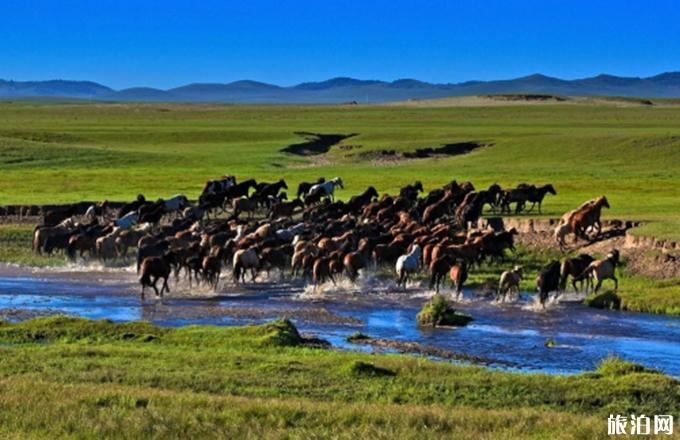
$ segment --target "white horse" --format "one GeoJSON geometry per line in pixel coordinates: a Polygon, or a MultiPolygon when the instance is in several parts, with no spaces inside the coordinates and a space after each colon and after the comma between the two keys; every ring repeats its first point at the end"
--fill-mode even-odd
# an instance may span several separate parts
{"type": "Polygon", "coordinates": [[[138,216],[137,212],[133,211],[120,218],[114,221],[115,226],[123,230],[129,229],[138,223],[138,216]]]}
{"type": "Polygon", "coordinates": [[[523,268],[520,266],[515,266],[512,270],[504,271],[501,275],[498,288],[497,299],[501,298],[502,295],[504,301],[508,293],[514,292],[519,294],[519,286],[521,281],[523,277],[523,268]]]}
{"type": "Polygon", "coordinates": [[[186,196],[181,194],[177,194],[171,198],[164,201],[164,208],[167,213],[176,212],[186,207],[191,206],[186,196]]]}
{"type": "Polygon", "coordinates": [[[323,183],[313,185],[309,190],[308,195],[316,194],[319,191],[321,191],[323,195],[329,197],[334,201],[334,192],[336,187],[344,188],[344,183],[340,177],[336,177],[323,183]]]}
{"type": "Polygon", "coordinates": [[[221,179],[217,180],[211,180],[207,182],[204,188],[203,193],[205,194],[211,192],[215,193],[222,192],[236,184],[236,178],[230,175],[228,176],[224,175],[221,179]]]}
{"type": "Polygon", "coordinates": [[[92,221],[96,219],[96,205],[91,205],[86,211],[84,215],[84,216],[92,221]]]}
{"type": "Polygon", "coordinates": [[[254,282],[257,275],[257,271],[259,267],[259,258],[255,250],[251,248],[247,249],[242,249],[238,250],[234,253],[232,261],[233,269],[233,279],[237,284],[241,280],[245,283],[245,273],[247,269],[251,269],[252,281],[254,282]]]}
{"type": "MultiPolygon", "coordinates": [[[[279,229],[275,232],[277,239],[285,241],[289,241],[294,240],[294,238],[299,236],[299,234],[303,232],[305,228],[305,223],[299,223],[295,225],[285,229],[279,229]]],[[[294,241],[293,245],[296,243],[294,241]]]]}
{"type": "Polygon", "coordinates": [[[597,292],[605,279],[612,279],[615,283],[615,290],[618,290],[618,281],[615,275],[615,271],[618,264],[620,255],[618,250],[615,249],[607,254],[604,259],[591,262],[589,266],[585,269],[584,273],[587,277],[587,283],[586,292],[592,285],[593,278],[597,283],[593,292],[597,292]]]}
{"type": "Polygon", "coordinates": [[[416,244],[413,247],[410,253],[400,256],[397,260],[395,268],[398,277],[397,284],[399,286],[405,286],[410,274],[418,272],[420,268],[421,254],[421,247],[416,244]]]}

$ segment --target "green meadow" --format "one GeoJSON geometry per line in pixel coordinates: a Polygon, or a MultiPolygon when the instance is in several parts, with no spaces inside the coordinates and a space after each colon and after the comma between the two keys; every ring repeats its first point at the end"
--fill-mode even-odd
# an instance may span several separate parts
{"type": "Polygon", "coordinates": [[[614,358],[606,360],[594,371],[572,376],[554,376],[493,371],[482,367],[457,365],[402,355],[374,355],[306,347],[294,327],[285,320],[259,326],[237,327],[192,326],[174,329],[133,322],[120,324],[74,318],[54,317],[37,319],[18,324],[0,324],[0,435],[4,438],[408,438],[497,438],[586,439],[605,438],[608,414],[675,414],[680,404],[680,384],[672,378],[614,358]]]}
{"type": "Polygon", "coordinates": [[[639,232],[677,239],[680,214],[680,107],[668,106],[649,107],[588,104],[429,108],[382,106],[259,106],[74,103],[1,102],[0,106],[0,204],[70,202],[86,199],[125,200],[142,193],[153,199],[181,192],[196,198],[206,180],[226,174],[268,180],[284,177],[294,187],[299,181],[340,175],[347,184],[340,197],[347,197],[373,185],[381,192],[393,192],[403,185],[420,179],[428,189],[454,179],[471,181],[481,188],[495,182],[507,187],[521,182],[554,183],[559,196],[546,199],[544,215],[556,216],[599,194],[606,194],[613,208],[604,214],[609,217],[651,221],[639,232]],[[491,145],[464,155],[393,162],[375,160],[377,150],[407,151],[470,140],[491,145]],[[356,134],[323,156],[301,157],[280,152],[288,145],[305,141],[296,132],[356,134]]]}

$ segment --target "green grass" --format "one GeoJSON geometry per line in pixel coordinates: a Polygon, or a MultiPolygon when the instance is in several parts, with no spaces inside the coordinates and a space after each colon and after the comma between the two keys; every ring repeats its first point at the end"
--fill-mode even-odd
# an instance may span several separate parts
{"type": "Polygon", "coordinates": [[[605,438],[608,413],[680,414],[680,384],[669,377],[617,359],[608,359],[594,372],[569,377],[501,372],[473,366],[461,366],[402,355],[375,355],[308,348],[300,344],[296,329],[286,320],[260,326],[159,328],[145,323],[114,324],[107,321],[90,321],[77,318],[53,317],[0,326],[0,435],[4,438],[150,438],[442,438],[605,438]]]}
{"type": "Polygon", "coordinates": [[[659,222],[649,230],[664,237],[679,239],[678,227],[665,226],[680,215],[676,192],[680,181],[680,107],[620,107],[591,105],[563,105],[439,108],[307,106],[266,106],[70,104],[13,103],[0,103],[0,203],[35,203],[70,202],[85,199],[129,199],[142,192],[152,198],[183,192],[195,198],[205,180],[227,173],[270,180],[283,176],[292,184],[322,176],[342,175],[348,187],[340,193],[344,198],[374,184],[382,192],[395,190],[419,178],[429,188],[453,179],[471,180],[481,188],[495,182],[506,186],[524,182],[554,182],[559,196],[547,198],[544,215],[557,216],[594,196],[606,193],[613,208],[605,216],[659,222]],[[486,141],[495,145],[460,157],[411,161],[392,166],[377,166],[366,159],[365,152],[386,149],[401,151],[459,141],[486,141]],[[359,133],[342,144],[361,147],[352,149],[332,149],[328,156],[329,161],[314,167],[314,161],[284,154],[278,150],[301,139],[295,131],[330,133],[359,133]]]}

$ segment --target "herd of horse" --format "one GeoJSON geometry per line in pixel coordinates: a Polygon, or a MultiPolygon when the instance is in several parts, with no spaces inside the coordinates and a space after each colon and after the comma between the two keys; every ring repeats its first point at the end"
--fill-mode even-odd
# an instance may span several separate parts
{"type": "MultiPolygon", "coordinates": [[[[478,227],[478,221],[486,205],[493,212],[510,212],[512,202],[516,212],[524,211],[529,202],[540,211],[545,194],[557,194],[552,185],[537,186],[526,184],[505,191],[497,184],[477,191],[472,183],[454,181],[425,193],[421,181],[405,186],[395,195],[380,195],[373,186],[345,201],[334,199],[335,189],[345,187],[340,177],[299,183],[296,198],[289,202],[285,191],[289,188],[284,179],[269,183],[250,179],[239,182],[233,175],[206,182],[198,201],[192,203],[184,194],[149,202],[141,195],[131,202],[114,204],[106,201],[78,210],[79,216],[71,209],[45,213],[46,223],[35,227],[33,245],[34,251],[51,253],[62,248],[71,260],[87,255],[102,260],[127,259],[129,250],[136,247],[136,263],[143,301],[147,286],[162,298],[173,275],[177,283],[183,274],[189,285],[204,283],[217,290],[224,269],[229,269],[234,283],[245,283],[248,274],[253,283],[261,272],[279,271],[280,276],[302,277],[317,286],[327,281],[336,282],[342,275],[355,282],[361,271],[384,266],[394,267],[398,285],[405,286],[409,279],[425,271],[429,272],[430,288],[439,292],[444,277],[450,278],[457,299],[471,270],[485,261],[505,261],[508,251],[514,252],[516,229],[500,230],[478,227]]],[[[574,284],[586,281],[586,290],[594,280],[598,291],[604,279],[612,278],[618,259],[618,251],[614,251],[602,261],[586,255],[553,262],[540,272],[536,282],[540,300],[544,305],[549,293],[563,291],[570,275],[574,284]]],[[[568,227],[576,236],[585,237],[587,230],[599,227],[600,208],[608,205],[603,197],[585,204],[565,217],[568,227]]],[[[518,293],[523,274],[521,266],[501,274],[497,295],[502,299],[514,291],[518,293]]]]}

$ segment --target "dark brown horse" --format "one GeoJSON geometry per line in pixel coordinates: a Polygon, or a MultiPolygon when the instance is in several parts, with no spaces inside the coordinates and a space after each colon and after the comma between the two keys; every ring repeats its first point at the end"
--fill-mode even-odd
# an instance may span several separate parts
{"type": "Polygon", "coordinates": [[[565,292],[568,277],[571,276],[573,289],[576,291],[582,290],[585,279],[580,279],[579,277],[594,259],[594,258],[587,254],[580,254],[579,256],[572,258],[567,258],[562,262],[560,270],[560,290],[565,292]],[[577,289],[576,283],[580,282],[580,289],[577,289]]]}
{"type": "Polygon", "coordinates": [[[157,295],[155,296],[162,298],[164,291],[170,292],[168,282],[172,269],[173,257],[171,253],[160,256],[146,257],[141,264],[140,270],[141,274],[139,280],[142,286],[141,299],[143,301],[146,287],[152,287],[157,295]],[[163,283],[160,292],[157,287],[157,281],[163,278],[163,283]]]}
{"type": "Polygon", "coordinates": [[[461,298],[463,286],[468,277],[467,264],[466,266],[465,261],[458,259],[455,264],[451,268],[449,274],[454,290],[456,294],[456,299],[461,298]]]}

